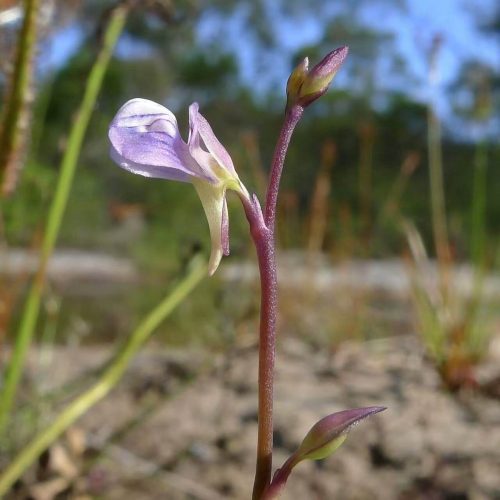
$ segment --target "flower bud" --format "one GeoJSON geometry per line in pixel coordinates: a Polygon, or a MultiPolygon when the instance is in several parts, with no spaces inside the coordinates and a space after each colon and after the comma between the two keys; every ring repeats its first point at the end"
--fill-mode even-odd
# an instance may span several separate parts
{"type": "Polygon", "coordinates": [[[288,106],[292,104],[298,104],[305,107],[314,101],[326,92],[331,82],[348,54],[348,46],[343,46],[331,52],[309,71],[308,68],[308,59],[306,58],[296,67],[290,76],[287,84],[288,106]]]}
{"type": "Polygon", "coordinates": [[[382,411],[387,408],[376,406],[374,407],[359,408],[341,411],[327,416],[316,423],[307,434],[296,452],[297,462],[306,459],[319,460],[327,457],[333,453],[345,440],[350,429],[360,421],[374,414],[382,411]]]}
{"type": "Polygon", "coordinates": [[[327,457],[336,451],[343,443],[346,439],[347,435],[351,428],[362,420],[386,409],[385,407],[376,406],[372,407],[360,408],[346,410],[335,413],[323,418],[314,425],[307,434],[299,447],[275,473],[271,482],[265,492],[263,500],[274,500],[280,497],[286,485],[288,479],[295,466],[306,459],[319,460],[327,457]]]}

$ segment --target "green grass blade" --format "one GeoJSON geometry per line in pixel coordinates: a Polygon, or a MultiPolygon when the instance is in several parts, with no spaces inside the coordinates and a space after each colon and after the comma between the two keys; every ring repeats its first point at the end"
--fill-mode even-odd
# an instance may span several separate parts
{"type": "Polygon", "coordinates": [[[62,160],[55,194],[50,209],[43,241],[38,269],[31,286],[25,304],[18,333],[16,337],[12,355],[7,370],[4,387],[0,396],[0,436],[4,430],[13,404],[24,365],[27,350],[31,342],[38,317],[48,261],[53,251],[67,203],[85,133],[87,129],[101,85],[116,43],[123,29],[127,15],[128,9],[122,6],[115,9],[112,14],[106,29],[103,46],[90,72],[82,101],[68,139],[68,145],[62,160]]]}
{"type": "Polygon", "coordinates": [[[58,415],[52,423],[38,434],[17,456],[0,476],[0,497],[6,494],[12,486],[48,446],[52,443],[70,426],[80,417],[107,394],[117,383],[121,378],[134,355],[150,337],[152,333],[169,314],[182,302],[207,274],[207,267],[198,256],[194,261],[189,273],[139,325],[133,332],[126,343],[100,378],[93,386],[78,397],[58,415]]]}
{"type": "Polygon", "coordinates": [[[478,270],[484,266],[486,231],[487,177],[487,147],[485,141],[476,145],[474,168],[473,193],[471,214],[472,224],[471,247],[472,261],[478,270]]]}

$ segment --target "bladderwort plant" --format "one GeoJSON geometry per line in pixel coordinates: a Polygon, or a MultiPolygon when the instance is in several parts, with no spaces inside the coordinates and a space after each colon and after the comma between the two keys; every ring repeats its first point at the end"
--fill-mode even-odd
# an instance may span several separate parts
{"type": "Polygon", "coordinates": [[[287,84],[287,100],[282,127],[278,137],[271,165],[264,209],[255,194],[251,195],[239,178],[229,154],[216,137],[206,119],[200,114],[198,103],[193,103],[189,109],[189,134],[187,142],[182,139],[174,114],[160,104],[144,99],[132,99],[122,106],[110,125],[111,158],[121,167],[133,173],[149,177],[192,183],[199,196],[208,220],[211,239],[211,254],[208,269],[210,276],[216,271],[223,255],[229,255],[229,226],[226,196],[228,190],[234,191],[242,203],[256,251],[260,273],[261,297],[258,384],[258,434],[256,468],[252,500],[269,500],[279,497],[293,468],[304,459],[322,459],[334,452],[342,443],[351,427],[358,422],[386,408],[378,406],[345,410],[325,417],[313,426],[298,448],[272,477],[273,429],[273,388],[277,307],[277,273],[275,253],[275,228],[277,200],[286,153],[294,130],[306,108],[324,94],[349,52],[346,46],[333,51],[310,70],[307,57],[292,71],[287,84]]]}

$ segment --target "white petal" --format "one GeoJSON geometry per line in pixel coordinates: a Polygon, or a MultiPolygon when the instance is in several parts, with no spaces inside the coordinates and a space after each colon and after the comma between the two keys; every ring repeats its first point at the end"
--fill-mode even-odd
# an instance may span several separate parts
{"type": "Polygon", "coordinates": [[[223,232],[226,222],[224,221],[225,199],[225,188],[223,184],[214,185],[197,179],[194,179],[193,184],[200,198],[208,221],[211,239],[211,252],[208,269],[210,276],[214,274],[218,267],[225,250],[227,250],[226,242],[223,242],[223,232]]]}

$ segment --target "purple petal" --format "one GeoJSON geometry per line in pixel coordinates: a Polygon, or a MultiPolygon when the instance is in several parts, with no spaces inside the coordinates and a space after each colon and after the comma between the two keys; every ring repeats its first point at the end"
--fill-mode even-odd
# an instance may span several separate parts
{"type": "Polygon", "coordinates": [[[197,159],[197,154],[209,152],[214,157],[218,164],[235,175],[236,174],[232,160],[230,156],[224,147],[216,137],[211,127],[208,122],[199,112],[199,107],[198,103],[192,103],[189,109],[189,114],[190,132],[188,140],[188,144],[192,155],[197,159]],[[207,149],[203,150],[203,145],[207,149]],[[202,142],[200,145],[200,138],[202,142]]]}
{"type": "Polygon", "coordinates": [[[133,99],[121,107],[110,126],[109,137],[112,145],[111,152],[112,159],[123,168],[135,173],[146,176],[173,180],[188,181],[193,177],[212,180],[211,176],[206,174],[192,157],[187,146],[182,139],[178,130],[176,118],[169,110],[158,104],[144,99],[133,99]]]}
{"type": "Polygon", "coordinates": [[[158,178],[186,182],[190,182],[191,178],[191,174],[182,169],[163,166],[148,165],[137,163],[127,159],[123,156],[111,144],[110,151],[110,156],[113,161],[121,167],[133,173],[147,177],[158,178]]]}

